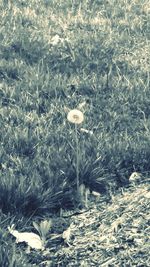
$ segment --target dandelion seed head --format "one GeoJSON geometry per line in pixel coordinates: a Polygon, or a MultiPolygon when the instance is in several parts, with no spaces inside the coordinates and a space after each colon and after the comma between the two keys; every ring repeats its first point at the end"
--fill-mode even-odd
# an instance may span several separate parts
{"type": "Polygon", "coordinates": [[[68,121],[75,124],[81,124],[82,123],[84,119],[84,115],[83,114],[80,110],[74,109],[70,111],[69,112],[67,116],[68,121]]]}

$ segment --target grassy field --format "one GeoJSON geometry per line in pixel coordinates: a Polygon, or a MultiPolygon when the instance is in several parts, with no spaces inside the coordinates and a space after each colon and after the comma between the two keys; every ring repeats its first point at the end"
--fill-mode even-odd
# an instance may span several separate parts
{"type": "Polygon", "coordinates": [[[56,212],[63,208],[76,207],[76,150],[74,125],[67,120],[67,114],[69,110],[79,108],[84,114],[84,122],[78,126],[79,156],[79,173],[80,183],[84,183],[92,190],[96,190],[104,194],[108,194],[121,186],[128,185],[128,178],[133,171],[139,172],[147,178],[150,172],[150,151],[149,147],[150,139],[150,115],[149,62],[148,15],[150,8],[148,0],[121,0],[105,1],[101,0],[89,1],[58,0],[30,1],[9,1],[0,0],[0,7],[0,137],[1,141],[0,160],[1,181],[0,185],[1,233],[2,239],[1,243],[5,244],[4,249],[1,249],[0,260],[2,266],[30,266],[23,260],[22,255],[14,261],[15,247],[9,243],[7,234],[3,234],[4,229],[15,220],[15,216],[19,216],[18,226],[28,225],[33,215],[43,216],[49,212],[56,212]],[[11,256],[6,253],[10,245],[10,252],[11,256]],[[10,256],[13,263],[9,265],[10,256]]]}

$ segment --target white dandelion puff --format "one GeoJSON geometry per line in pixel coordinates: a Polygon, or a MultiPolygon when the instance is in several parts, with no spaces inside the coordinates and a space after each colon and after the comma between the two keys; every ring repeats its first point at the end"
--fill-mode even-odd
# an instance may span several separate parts
{"type": "Polygon", "coordinates": [[[80,110],[74,109],[70,111],[69,112],[67,116],[68,121],[75,124],[81,124],[82,123],[84,119],[84,115],[83,114],[80,110]]]}

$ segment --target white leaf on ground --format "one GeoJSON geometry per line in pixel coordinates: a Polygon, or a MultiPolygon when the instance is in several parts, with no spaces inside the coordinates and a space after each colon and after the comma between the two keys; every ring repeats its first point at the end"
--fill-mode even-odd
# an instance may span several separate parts
{"type": "Polygon", "coordinates": [[[43,243],[39,235],[38,235],[34,233],[26,232],[21,232],[23,233],[16,231],[18,230],[13,230],[12,227],[8,227],[8,229],[11,235],[12,234],[15,238],[16,236],[16,243],[19,243],[24,242],[28,244],[28,246],[34,249],[38,249],[43,250],[44,248],[43,243]]]}
{"type": "Polygon", "coordinates": [[[70,246],[71,239],[73,236],[73,231],[75,228],[74,224],[72,222],[69,227],[62,233],[62,237],[64,240],[64,242],[70,246]]]}
{"type": "Polygon", "coordinates": [[[95,191],[92,191],[92,195],[96,197],[100,197],[101,195],[101,194],[95,191]]]}
{"type": "Polygon", "coordinates": [[[136,181],[140,179],[141,179],[142,175],[141,174],[137,172],[134,172],[130,175],[129,180],[129,181],[134,182],[132,181],[136,181]]]}
{"type": "Polygon", "coordinates": [[[150,192],[148,192],[144,195],[146,198],[150,198],[150,192]]]}
{"type": "Polygon", "coordinates": [[[65,230],[62,234],[62,238],[65,240],[63,241],[69,242],[70,241],[71,233],[71,229],[69,226],[67,230],[65,230]]]}

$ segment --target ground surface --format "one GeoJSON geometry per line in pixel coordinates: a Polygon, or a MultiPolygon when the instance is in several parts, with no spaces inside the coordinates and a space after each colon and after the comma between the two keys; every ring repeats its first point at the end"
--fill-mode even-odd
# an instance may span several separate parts
{"type": "Polygon", "coordinates": [[[148,187],[144,185],[128,190],[124,190],[113,198],[111,203],[105,204],[105,200],[92,207],[88,212],[79,215],[75,215],[71,220],[73,228],[71,232],[72,238],[69,243],[69,246],[65,245],[60,246],[55,250],[54,257],[57,263],[56,266],[100,266],[104,267],[111,266],[140,266],[142,267],[149,266],[150,256],[149,252],[150,248],[150,217],[149,213],[150,205],[150,191],[148,191],[148,187]]]}
{"type": "MultiPolygon", "coordinates": [[[[150,193],[148,184],[145,183],[123,189],[114,196],[113,195],[109,202],[104,200],[106,198],[101,198],[89,203],[88,208],[81,210],[69,212],[65,211],[62,212],[61,217],[55,216],[56,217],[46,218],[52,220],[52,226],[46,238],[46,246],[44,251],[37,251],[31,250],[29,254],[26,253],[26,245],[16,244],[14,249],[19,257],[24,261],[24,266],[88,266],[117,267],[129,266],[149,267],[150,256],[149,252],[150,248],[150,217],[149,213],[150,207],[150,193]]],[[[5,229],[5,236],[10,239],[10,235],[7,229],[5,229]]],[[[11,248],[15,240],[13,237],[10,246],[11,248]]],[[[28,231],[35,231],[28,226],[28,231]]],[[[15,217],[13,222],[16,222],[15,217]]]]}

